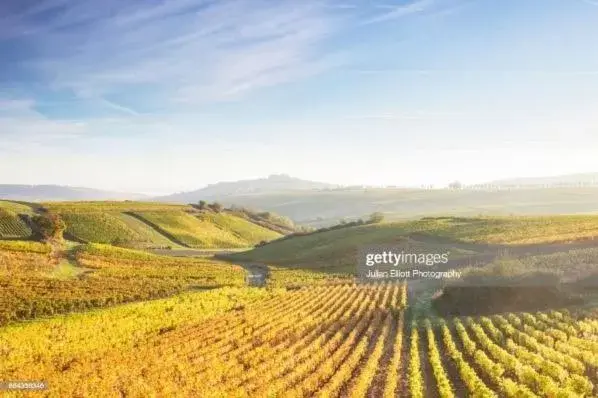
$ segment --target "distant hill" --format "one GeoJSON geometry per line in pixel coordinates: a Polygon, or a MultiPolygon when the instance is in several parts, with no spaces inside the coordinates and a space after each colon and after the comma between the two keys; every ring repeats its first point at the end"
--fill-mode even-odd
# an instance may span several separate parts
{"type": "Polygon", "coordinates": [[[178,193],[166,196],[155,198],[160,201],[180,203],[194,203],[200,200],[220,200],[226,197],[238,195],[255,194],[260,194],[285,191],[306,191],[338,188],[338,185],[299,179],[283,174],[271,175],[266,178],[228,182],[219,182],[194,191],[178,193]]]}
{"type": "Polygon", "coordinates": [[[527,189],[484,190],[464,189],[459,190],[441,189],[396,189],[384,188],[312,190],[308,191],[285,191],[257,194],[233,195],[217,199],[225,206],[235,205],[263,211],[271,211],[289,218],[298,224],[316,227],[332,225],[343,219],[352,220],[369,215],[374,212],[381,212],[389,219],[414,219],[426,216],[442,216],[447,215],[460,216],[495,215],[544,215],[567,214],[598,213],[598,187],[577,187],[545,188],[540,187],[527,189]]]}
{"type": "Polygon", "coordinates": [[[22,185],[0,184],[0,199],[27,201],[35,202],[38,201],[61,201],[84,200],[131,200],[148,198],[142,194],[132,193],[114,192],[88,188],[51,185],[22,185]]]}
{"type": "Polygon", "coordinates": [[[580,173],[578,174],[571,174],[555,176],[535,177],[529,177],[506,179],[491,181],[485,184],[479,184],[482,185],[488,185],[496,187],[519,187],[523,188],[528,187],[552,187],[575,186],[598,186],[598,173],[580,173]]]}

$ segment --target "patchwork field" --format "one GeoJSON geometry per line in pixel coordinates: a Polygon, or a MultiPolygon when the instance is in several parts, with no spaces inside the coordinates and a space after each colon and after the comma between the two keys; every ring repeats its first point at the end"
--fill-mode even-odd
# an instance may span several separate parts
{"type": "Polygon", "coordinates": [[[430,218],[406,222],[391,222],[342,228],[323,232],[317,232],[274,241],[250,251],[230,256],[239,261],[250,261],[283,267],[290,267],[316,269],[326,272],[354,273],[358,248],[369,245],[392,245],[413,253],[439,253],[450,252],[450,260],[457,260],[487,253],[512,252],[522,252],[530,248],[544,245],[548,247],[561,243],[575,242],[592,246],[594,236],[598,247],[598,216],[554,216],[556,217],[453,218],[430,218]]]}
{"type": "Polygon", "coordinates": [[[190,259],[159,256],[144,252],[95,244],[76,247],[69,257],[60,260],[50,255],[50,249],[37,242],[22,244],[0,245],[0,287],[2,291],[0,298],[0,325],[18,320],[107,306],[134,301],[139,301],[168,296],[194,289],[201,289],[225,286],[241,286],[245,284],[245,273],[240,267],[206,258],[190,259]],[[70,261],[76,271],[69,275],[59,268],[70,261]]]}
{"type": "Polygon", "coordinates": [[[148,222],[155,228],[173,240],[185,246],[197,248],[232,248],[247,247],[251,244],[230,231],[223,229],[209,221],[200,219],[194,215],[180,211],[176,212],[137,212],[135,214],[148,222]]]}
{"type": "Polygon", "coordinates": [[[176,298],[0,328],[0,338],[5,348],[0,354],[0,379],[44,379],[51,385],[48,396],[162,396],[174,394],[189,396],[340,396],[545,397],[589,397],[596,393],[596,367],[598,363],[598,318],[591,312],[552,311],[539,313],[513,313],[491,316],[409,321],[409,307],[405,284],[358,285],[341,284],[290,291],[255,289],[220,289],[209,292],[191,293],[176,298]]]}
{"type": "Polygon", "coordinates": [[[280,230],[286,233],[293,232],[292,225],[282,225],[283,218],[278,219],[272,214],[269,219],[245,210],[221,210],[217,212],[210,209],[199,210],[195,207],[188,205],[175,205],[147,202],[112,202],[108,201],[92,202],[51,202],[29,206],[14,202],[5,201],[0,203],[0,238],[29,238],[32,232],[23,228],[27,227],[12,209],[32,215],[36,212],[42,214],[48,212],[58,214],[66,223],[66,238],[83,243],[101,243],[139,249],[172,249],[185,248],[218,249],[245,248],[282,236],[280,230]]]}
{"type": "MultiPolygon", "coordinates": [[[[46,380],[51,388],[36,395],[52,397],[78,396],[325,397],[592,397],[598,395],[598,242],[592,239],[598,231],[598,216],[430,218],[413,221],[339,226],[335,229],[284,236],[267,227],[276,217],[263,213],[127,202],[55,203],[44,210],[58,213],[65,222],[68,241],[0,240],[0,380],[46,380]],[[366,245],[392,245],[411,253],[450,253],[448,266],[459,269],[464,277],[456,283],[437,280],[357,284],[354,279],[357,250],[366,245]],[[521,280],[541,274],[553,277],[556,290],[483,286],[482,280],[521,280]],[[262,279],[264,287],[248,287],[256,277],[262,279]]],[[[19,204],[0,208],[12,217],[29,208],[29,216],[44,213],[39,208],[19,204]]]]}
{"type": "Polygon", "coordinates": [[[25,239],[30,237],[32,233],[31,229],[26,222],[21,219],[18,214],[10,210],[5,209],[0,206],[0,239],[25,239]]]}
{"type": "Polygon", "coordinates": [[[247,242],[252,246],[263,241],[269,241],[280,237],[282,235],[279,233],[256,224],[246,219],[221,213],[205,212],[197,216],[201,221],[208,222],[215,225],[221,229],[230,232],[237,237],[247,242]]]}

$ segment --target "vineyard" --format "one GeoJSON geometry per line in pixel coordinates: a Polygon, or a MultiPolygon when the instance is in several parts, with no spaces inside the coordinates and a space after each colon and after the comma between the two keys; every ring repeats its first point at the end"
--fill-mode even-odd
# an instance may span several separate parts
{"type": "Polygon", "coordinates": [[[132,242],[138,242],[143,241],[142,236],[127,226],[127,224],[111,214],[103,212],[84,213],[78,212],[63,212],[60,215],[67,225],[66,234],[78,240],[86,242],[103,243],[112,243],[113,241],[132,242]]]}
{"type": "Polygon", "coordinates": [[[194,294],[197,310],[194,315],[183,297],[180,309],[175,298],[160,302],[134,305],[147,311],[151,305],[162,308],[145,315],[151,322],[143,331],[126,320],[142,310],[132,308],[123,313],[123,332],[106,312],[101,333],[92,333],[92,326],[101,313],[43,321],[36,324],[0,329],[0,339],[7,348],[0,351],[0,378],[45,379],[52,385],[49,396],[182,396],[333,397],[400,396],[423,397],[594,397],[598,365],[598,319],[589,312],[552,311],[540,313],[510,313],[486,317],[410,320],[405,284],[358,285],[345,283],[292,290],[245,289],[263,296],[239,302],[227,311],[217,310],[213,316],[203,317],[202,294],[221,298],[226,289],[194,294]],[[172,317],[169,311],[189,311],[189,317],[172,317]],[[62,341],[65,348],[55,347],[51,342],[62,341]],[[83,335],[88,349],[82,347],[83,335]]]}
{"type": "Polygon", "coordinates": [[[136,215],[145,220],[156,229],[173,240],[185,246],[197,248],[234,248],[247,247],[253,244],[246,241],[227,230],[225,230],[206,220],[202,221],[197,217],[191,214],[181,211],[174,212],[135,212],[136,215]]]}
{"type": "Polygon", "coordinates": [[[0,250],[0,325],[19,320],[108,306],[121,303],[165,297],[191,289],[220,287],[221,286],[240,286],[244,284],[244,272],[240,267],[205,259],[186,259],[163,257],[143,252],[98,245],[81,246],[76,252],[77,267],[83,272],[76,277],[64,279],[54,277],[52,271],[56,266],[47,253],[26,252],[7,248],[0,250]]]}
{"type": "Polygon", "coordinates": [[[76,202],[72,203],[55,203],[45,206],[52,211],[57,211],[67,225],[66,237],[78,242],[112,244],[123,247],[142,249],[163,249],[187,247],[196,248],[243,248],[253,246],[263,241],[271,240],[280,237],[279,233],[256,224],[250,220],[227,212],[216,213],[209,211],[200,212],[194,209],[182,206],[150,204],[121,203],[101,202],[93,203],[76,202]]]}
{"type": "Polygon", "coordinates": [[[46,209],[57,213],[66,212],[74,213],[77,212],[87,213],[94,212],[118,212],[141,211],[180,211],[191,210],[191,206],[174,204],[167,204],[155,202],[116,201],[78,201],[70,202],[47,202],[40,204],[46,209]]]}
{"type": "Polygon", "coordinates": [[[18,215],[18,214],[10,210],[0,207],[0,239],[15,239],[19,238],[21,239],[25,239],[31,236],[32,232],[30,228],[18,215]]]}
{"type": "Polygon", "coordinates": [[[262,241],[268,241],[280,237],[280,234],[274,231],[258,225],[250,221],[240,217],[232,216],[229,214],[208,212],[204,212],[197,216],[200,220],[209,222],[224,230],[230,231],[233,234],[249,243],[249,245],[254,245],[262,241]]]}

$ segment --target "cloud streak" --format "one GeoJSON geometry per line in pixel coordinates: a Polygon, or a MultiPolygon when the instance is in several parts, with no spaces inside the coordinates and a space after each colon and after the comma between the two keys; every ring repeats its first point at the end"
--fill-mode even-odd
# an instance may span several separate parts
{"type": "MultiPolygon", "coordinates": [[[[94,0],[81,0],[73,3],[62,0],[44,0],[24,8],[15,8],[3,19],[4,27],[0,29],[0,39],[21,41],[34,51],[23,61],[23,67],[33,71],[56,90],[70,90],[81,98],[103,98],[107,95],[135,96],[135,89],[143,88],[156,94],[155,102],[196,103],[225,100],[264,87],[286,83],[328,70],[336,65],[338,58],[326,54],[325,42],[340,26],[339,13],[322,3],[297,2],[288,0],[278,2],[230,0],[215,1],[183,0],[153,3],[138,1],[125,2],[109,0],[99,3],[94,0]]],[[[103,99],[105,105],[130,114],[136,112],[127,104],[103,99]]]]}
{"type": "Polygon", "coordinates": [[[366,25],[369,24],[384,22],[399,19],[411,15],[421,13],[428,10],[437,5],[438,1],[436,0],[416,0],[403,5],[393,6],[380,6],[380,8],[386,8],[387,10],[371,18],[367,19],[362,23],[366,25]]]}

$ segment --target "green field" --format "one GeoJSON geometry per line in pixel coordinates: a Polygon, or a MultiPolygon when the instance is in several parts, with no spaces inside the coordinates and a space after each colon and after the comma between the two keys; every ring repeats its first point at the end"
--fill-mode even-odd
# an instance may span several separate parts
{"type": "Polygon", "coordinates": [[[0,250],[6,250],[14,252],[22,251],[21,252],[41,253],[45,254],[50,253],[51,249],[50,245],[39,242],[29,241],[23,241],[15,240],[1,241],[0,239],[0,250]]]}
{"type": "Polygon", "coordinates": [[[164,248],[169,247],[176,248],[180,246],[170,240],[146,223],[131,215],[126,213],[118,213],[114,215],[119,218],[125,225],[133,231],[141,238],[140,241],[144,243],[141,245],[154,248],[164,248]]]}
{"type": "Polygon", "coordinates": [[[598,236],[598,216],[554,216],[552,217],[525,217],[431,218],[405,222],[392,222],[344,228],[323,232],[314,233],[273,242],[248,252],[236,254],[231,257],[241,261],[253,261],[278,266],[325,269],[336,272],[354,272],[359,248],[366,245],[379,244],[392,244],[414,253],[440,253],[449,251],[451,260],[482,253],[489,248],[511,247],[516,248],[526,244],[548,244],[558,242],[583,241],[598,236]]]}
{"type": "Polygon", "coordinates": [[[19,202],[0,200],[0,209],[10,210],[11,211],[18,214],[26,214],[30,215],[33,213],[33,209],[31,205],[26,204],[19,202]]]}
{"type": "Polygon", "coordinates": [[[539,271],[570,279],[573,270],[592,277],[598,265],[598,248],[592,247],[598,218],[589,216],[527,217],[428,218],[415,221],[367,224],[281,238],[249,251],[229,254],[233,264],[210,257],[209,248],[240,247],[281,236],[226,212],[164,209],[129,213],[112,208],[99,211],[61,211],[71,233],[90,240],[150,242],[154,244],[175,241],[198,249],[159,250],[160,255],[106,244],[44,243],[29,241],[0,241],[0,342],[0,379],[48,380],[52,396],[110,396],[115,391],[128,396],[314,396],[381,396],[594,397],[598,380],[593,373],[598,365],[598,318],[592,310],[597,290],[562,290],[563,297],[553,297],[548,290],[512,290],[501,296],[495,288],[477,287],[474,294],[446,282],[356,283],[353,277],[358,249],[366,245],[392,244],[412,253],[449,253],[454,266],[460,266],[466,277],[496,276],[523,277],[539,271]],[[515,254],[537,249],[528,257],[487,257],[484,264],[469,267],[466,259],[504,250],[515,254]],[[267,273],[266,288],[244,287],[259,269],[267,273]],[[516,309],[526,303],[529,309],[516,309]]]}
{"type": "Polygon", "coordinates": [[[251,243],[232,233],[231,231],[225,230],[207,220],[203,221],[191,214],[181,211],[167,212],[136,212],[135,214],[146,220],[159,231],[163,232],[177,242],[189,247],[196,248],[238,248],[251,246],[251,243]]]}
{"type": "Polygon", "coordinates": [[[251,251],[230,256],[240,261],[253,261],[267,264],[299,268],[318,269],[336,272],[354,273],[359,247],[367,245],[388,244],[402,248],[406,251],[417,253],[433,252],[438,254],[450,250],[452,259],[476,253],[449,242],[429,242],[411,239],[410,234],[414,229],[407,223],[384,223],[344,228],[330,231],[314,233],[273,242],[261,247],[256,248],[251,251]]]}
{"type": "Polygon", "coordinates": [[[201,221],[209,222],[224,230],[229,231],[237,237],[247,242],[248,246],[252,246],[263,241],[269,241],[280,237],[281,234],[253,223],[248,220],[225,213],[204,212],[197,216],[201,221]]]}
{"type": "Polygon", "coordinates": [[[406,231],[421,232],[426,234],[464,242],[517,245],[524,244],[540,244],[575,241],[589,239],[598,238],[598,215],[573,215],[569,216],[517,217],[484,217],[466,218],[448,217],[428,218],[404,224],[406,231]]]}
{"type": "Polygon", "coordinates": [[[176,204],[169,204],[153,202],[118,201],[69,201],[67,202],[45,202],[41,204],[44,208],[58,213],[63,212],[117,212],[140,211],[147,211],[190,210],[191,206],[176,204]]]}
{"type": "Polygon", "coordinates": [[[25,239],[30,237],[32,233],[31,228],[20,218],[18,214],[10,210],[5,209],[0,207],[0,239],[25,239]]]}
{"type": "Polygon", "coordinates": [[[67,226],[66,233],[76,239],[84,242],[107,243],[112,243],[117,241],[132,242],[140,242],[143,238],[121,220],[117,217],[105,212],[83,213],[76,213],[64,212],[60,214],[67,226]]]}
{"type": "Polygon", "coordinates": [[[0,325],[19,320],[113,305],[123,303],[164,297],[190,290],[230,286],[241,286],[245,284],[245,271],[238,266],[205,258],[178,258],[156,255],[146,252],[96,244],[75,246],[68,251],[50,256],[49,246],[34,242],[12,242],[0,246],[0,325]]]}
{"type": "Polygon", "coordinates": [[[43,207],[46,211],[58,213],[67,225],[66,236],[78,242],[102,243],[134,248],[163,249],[188,247],[206,249],[223,249],[251,247],[261,242],[278,238],[282,234],[261,225],[261,219],[255,222],[243,212],[222,211],[217,213],[209,210],[200,211],[190,206],[145,202],[118,202],[101,201],[97,202],[54,202],[44,203],[43,207]]]}

